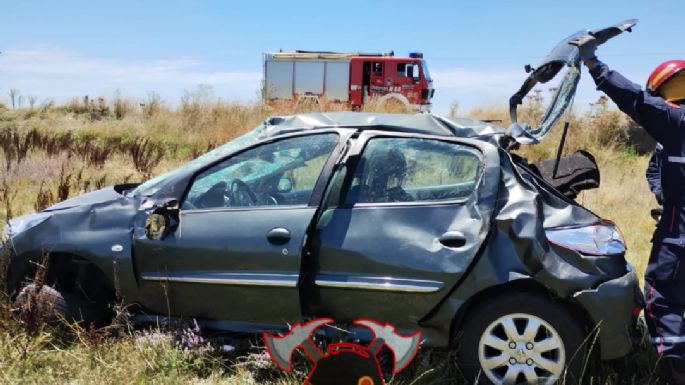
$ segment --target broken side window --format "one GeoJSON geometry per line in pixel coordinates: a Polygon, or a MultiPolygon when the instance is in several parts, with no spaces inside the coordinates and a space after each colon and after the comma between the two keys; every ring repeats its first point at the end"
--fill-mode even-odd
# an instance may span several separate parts
{"type": "Polygon", "coordinates": [[[423,139],[378,138],[369,141],[355,171],[351,187],[347,195],[346,203],[428,202],[457,200],[467,198],[473,191],[481,169],[481,158],[477,151],[467,146],[435,140],[423,139]]]}
{"type": "Polygon", "coordinates": [[[181,209],[198,209],[240,207],[255,207],[279,205],[307,205],[313,189],[324,165],[337,143],[338,134],[322,134],[302,137],[290,138],[267,144],[245,151],[211,167],[198,175],[193,181],[181,209]]]}

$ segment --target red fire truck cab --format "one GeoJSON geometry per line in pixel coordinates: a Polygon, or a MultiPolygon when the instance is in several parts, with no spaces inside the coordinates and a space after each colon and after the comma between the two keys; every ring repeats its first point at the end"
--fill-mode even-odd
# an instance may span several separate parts
{"type": "Polygon", "coordinates": [[[421,53],[410,53],[408,57],[395,57],[392,52],[384,54],[297,51],[292,52],[264,53],[264,82],[263,95],[267,102],[298,102],[305,99],[349,104],[353,109],[358,109],[371,98],[377,98],[381,101],[396,101],[411,109],[429,112],[434,91],[426,63],[421,53]]]}

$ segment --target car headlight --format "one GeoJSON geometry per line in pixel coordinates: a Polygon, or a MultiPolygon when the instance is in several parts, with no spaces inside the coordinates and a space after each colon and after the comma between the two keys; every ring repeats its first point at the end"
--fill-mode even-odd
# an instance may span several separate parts
{"type": "Polygon", "coordinates": [[[53,213],[36,213],[23,216],[10,220],[8,225],[6,225],[3,231],[3,236],[7,238],[11,237],[28,230],[42,223],[51,217],[53,213]]]}
{"type": "Polygon", "coordinates": [[[604,221],[598,224],[586,226],[546,229],[545,232],[549,241],[560,246],[577,251],[583,254],[590,255],[615,255],[625,253],[626,249],[624,239],[615,224],[609,221],[604,221]]]}

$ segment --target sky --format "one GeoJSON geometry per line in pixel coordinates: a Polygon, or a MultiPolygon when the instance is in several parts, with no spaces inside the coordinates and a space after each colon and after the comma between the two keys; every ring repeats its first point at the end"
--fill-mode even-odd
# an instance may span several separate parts
{"type": "MultiPolygon", "coordinates": [[[[0,101],[9,104],[9,89],[18,89],[26,101],[33,96],[40,104],[48,99],[61,103],[84,95],[112,98],[115,94],[142,101],[151,91],[157,93],[170,106],[176,105],[185,91],[204,85],[210,85],[215,97],[227,101],[253,101],[258,99],[262,70],[262,52],[302,50],[395,52],[399,57],[412,52],[423,52],[436,87],[433,111],[445,114],[454,102],[464,114],[476,106],[489,107],[504,106],[526,77],[524,64],[535,65],[561,39],[579,30],[602,28],[633,17],[640,20],[632,33],[619,36],[598,49],[600,59],[641,85],[656,65],[666,60],[685,57],[682,28],[682,0],[656,2],[621,0],[556,2],[552,1],[417,1],[355,0],[330,2],[324,1],[144,1],[128,0],[106,1],[5,1],[0,16],[0,101]]],[[[576,106],[582,108],[600,96],[585,70],[576,99],[576,106]]]]}

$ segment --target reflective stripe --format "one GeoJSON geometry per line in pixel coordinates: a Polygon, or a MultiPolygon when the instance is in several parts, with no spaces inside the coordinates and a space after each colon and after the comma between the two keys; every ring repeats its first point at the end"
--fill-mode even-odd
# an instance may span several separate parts
{"type": "Polygon", "coordinates": [[[660,71],[660,72],[655,75],[653,79],[650,79],[649,86],[650,90],[656,90],[656,86],[663,77],[665,76],[674,69],[672,66],[667,66],[660,71]]]}
{"type": "Polygon", "coordinates": [[[680,343],[685,342],[685,336],[669,336],[667,337],[657,337],[651,338],[651,342],[655,344],[670,343],[680,343]]]}
{"type": "Polygon", "coordinates": [[[685,157],[683,157],[669,156],[668,159],[669,162],[678,163],[685,163],[685,157]]]}
{"type": "MultiPolygon", "coordinates": [[[[654,299],[655,288],[652,284],[646,281],[646,283],[649,287],[646,310],[647,315],[649,316],[657,333],[661,334],[661,329],[655,316],[652,310],[652,306],[654,299]]],[[[657,351],[660,355],[663,350],[663,345],[661,341],[655,341],[659,338],[653,338],[653,343],[657,345],[657,351]]]]}

